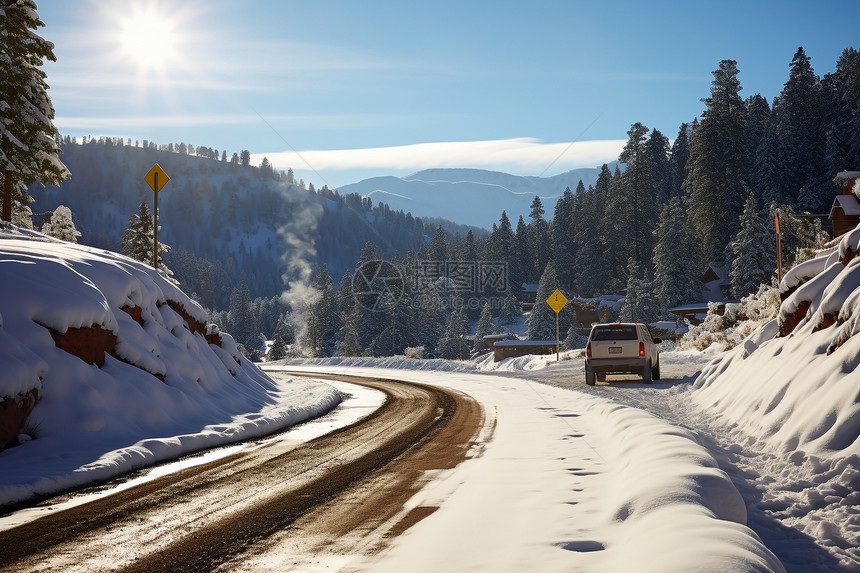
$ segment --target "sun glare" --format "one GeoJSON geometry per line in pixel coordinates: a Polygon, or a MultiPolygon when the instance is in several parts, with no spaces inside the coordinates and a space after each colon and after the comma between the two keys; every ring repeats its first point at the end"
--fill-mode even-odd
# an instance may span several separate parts
{"type": "Polygon", "coordinates": [[[153,9],[134,12],[124,21],[122,29],[122,50],[126,56],[136,61],[141,69],[163,69],[175,54],[175,32],[172,21],[165,15],[153,9]]]}

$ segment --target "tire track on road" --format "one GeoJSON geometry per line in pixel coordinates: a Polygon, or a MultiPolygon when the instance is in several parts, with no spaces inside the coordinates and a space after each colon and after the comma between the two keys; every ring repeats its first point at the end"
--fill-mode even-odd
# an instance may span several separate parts
{"type": "Polygon", "coordinates": [[[468,396],[435,387],[398,381],[334,375],[330,377],[374,388],[387,394],[383,406],[358,422],[286,451],[278,451],[277,442],[194,467],[28,523],[0,534],[0,567],[4,572],[56,570],[73,571],[210,571],[247,553],[259,554],[265,541],[289,527],[293,538],[319,534],[320,526],[346,534],[360,528],[357,538],[373,538],[375,548],[382,536],[367,527],[373,521],[379,528],[400,511],[410,496],[421,487],[422,473],[428,469],[452,467],[465,458],[484,421],[480,406],[468,396]],[[346,493],[348,503],[336,501],[346,493]]]}

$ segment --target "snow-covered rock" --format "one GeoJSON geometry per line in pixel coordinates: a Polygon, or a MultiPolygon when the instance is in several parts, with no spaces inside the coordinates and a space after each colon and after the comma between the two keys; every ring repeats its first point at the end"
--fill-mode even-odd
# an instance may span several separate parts
{"type": "Polygon", "coordinates": [[[294,381],[288,389],[272,380],[241,354],[231,336],[207,325],[207,313],[173,284],[145,264],[111,252],[71,244],[5,224],[0,227],[0,424],[12,447],[0,452],[0,506],[101,479],[148,464],[227,442],[259,436],[296,423],[333,408],[340,400],[339,394],[327,384],[294,381]]]}

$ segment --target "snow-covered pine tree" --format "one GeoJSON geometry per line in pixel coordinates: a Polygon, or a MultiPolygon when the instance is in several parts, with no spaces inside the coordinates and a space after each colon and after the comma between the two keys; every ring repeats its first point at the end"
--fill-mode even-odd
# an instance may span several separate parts
{"type": "Polygon", "coordinates": [[[390,356],[404,354],[405,347],[414,346],[418,340],[417,333],[414,328],[416,314],[411,301],[411,297],[406,293],[396,299],[391,292],[386,292],[384,296],[388,299],[381,305],[384,309],[384,316],[382,320],[383,328],[370,345],[369,353],[374,356],[390,356]]]}
{"type": "Polygon", "coordinates": [[[248,348],[253,348],[255,345],[255,337],[257,330],[252,309],[252,303],[249,289],[244,279],[238,288],[234,289],[231,294],[228,315],[228,330],[236,342],[248,348]]]}
{"type": "MultiPolygon", "coordinates": [[[[154,238],[153,233],[153,227],[154,219],[146,201],[142,201],[139,207],[139,212],[130,217],[122,237],[122,254],[151,265],[154,238]]],[[[173,274],[163,262],[163,255],[171,250],[169,246],[159,241],[158,252],[159,273],[170,278],[173,274]]]]}
{"type": "Polygon", "coordinates": [[[774,106],[774,113],[776,117],[777,153],[782,160],[782,167],[779,172],[781,188],[788,189],[801,208],[813,212],[827,212],[833,199],[833,187],[830,181],[834,174],[830,173],[822,178],[827,135],[824,120],[832,111],[822,109],[821,84],[811,65],[811,61],[803,48],[799,46],[790,64],[789,78],[774,106]]]}
{"type": "Polygon", "coordinates": [[[738,230],[738,218],[742,211],[748,187],[744,177],[749,171],[748,163],[753,160],[744,142],[747,119],[746,105],[739,95],[741,87],[738,77],[737,61],[732,60],[722,60],[714,72],[709,97],[703,100],[707,108],[698,127],[694,129],[690,146],[690,158],[688,163],[689,219],[691,226],[702,246],[706,260],[715,261],[722,259],[725,248],[738,230]]]}
{"type": "Polygon", "coordinates": [[[531,340],[556,340],[556,319],[555,312],[546,301],[560,285],[554,266],[550,263],[546,266],[539,283],[534,306],[528,319],[527,338],[531,340]]]}
{"type": "Polygon", "coordinates": [[[532,262],[532,266],[529,270],[529,280],[540,277],[552,257],[552,245],[549,224],[544,217],[545,211],[541,199],[536,195],[531,205],[531,210],[529,215],[530,219],[528,226],[528,237],[530,256],[528,260],[532,262]]]}
{"type": "Polygon", "coordinates": [[[626,296],[621,309],[620,320],[624,322],[652,322],[658,320],[661,315],[660,303],[655,293],[654,282],[649,275],[646,266],[638,263],[631,258],[628,268],[628,280],[626,296]]]}
{"type": "Polygon", "coordinates": [[[493,322],[489,304],[485,303],[483,306],[477,326],[474,340],[473,351],[476,352],[482,351],[484,347],[483,336],[497,333],[497,327],[493,322]]]}
{"type": "MultiPolygon", "coordinates": [[[[656,180],[653,168],[658,161],[650,156],[659,152],[649,149],[648,127],[638,122],[633,124],[628,132],[628,140],[619,157],[620,161],[626,164],[626,168],[611,200],[609,208],[615,228],[615,236],[621,240],[614,247],[630,244],[630,255],[641,265],[650,260],[653,248],[653,240],[652,231],[656,223],[658,213],[655,194],[656,180]]],[[[655,145],[665,153],[665,147],[668,143],[662,135],[656,132],[659,140],[655,145]]],[[[659,166],[664,167],[665,161],[661,161],[659,166]]]]}
{"type": "Polygon", "coordinates": [[[54,211],[49,222],[44,223],[40,232],[67,242],[76,243],[81,234],[75,227],[70,209],[64,205],[60,205],[54,211]]]}
{"type": "MultiPolygon", "coordinates": [[[[575,221],[573,217],[573,212],[575,201],[575,196],[568,186],[557,202],[555,208],[551,228],[551,232],[553,248],[553,259],[560,283],[567,289],[573,288],[575,266],[575,245],[574,241],[575,231],[575,221]]],[[[580,180],[577,189],[577,194],[586,192],[583,184],[580,180]]]]}
{"type": "Polygon", "coordinates": [[[686,175],[686,165],[689,158],[689,141],[688,139],[689,127],[688,123],[682,123],[680,127],[677,135],[672,145],[669,161],[670,178],[669,189],[670,197],[683,197],[683,186],[686,175]]]}
{"type": "Polygon", "coordinates": [[[588,340],[588,336],[585,336],[577,332],[575,325],[572,325],[568,330],[565,338],[561,343],[564,349],[569,350],[581,348],[585,348],[588,340]]]}
{"type": "Polygon", "coordinates": [[[430,243],[429,252],[429,260],[443,262],[448,259],[449,250],[445,230],[439,225],[430,243]]]}
{"type": "Polygon", "coordinates": [[[311,355],[317,357],[330,356],[334,346],[334,338],[341,326],[341,319],[338,311],[336,298],[333,288],[333,280],[325,264],[317,269],[312,280],[313,294],[313,300],[308,306],[307,311],[304,316],[305,326],[300,342],[303,349],[311,355]]]}
{"type": "Polygon", "coordinates": [[[437,353],[439,357],[451,360],[468,358],[470,354],[470,350],[464,336],[468,333],[468,326],[465,312],[460,308],[451,313],[444,335],[439,341],[437,348],[437,353]]]}
{"type": "Polygon", "coordinates": [[[519,302],[513,294],[511,287],[508,285],[505,291],[502,307],[499,314],[499,320],[501,324],[508,325],[513,324],[517,318],[521,316],[522,314],[519,302]]]}
{"type": "Polygon", "coordinates": [[[672,171],[669,159],[669,139],[655,128],[651,133],[646,144],[646,158],[649,163],[653,181],[655,204],[648,212],[652,221],[656,222],[660,210],[668,201],[671,196],[672,171]]]}
{"type": "Polygon", "coordinates": [[[686,222],[687,216],[679,197],[673,197],[664,207],[661,213],[660,221],[656,231],[657,241],[654,252],[654,287],[663,309],[697,301],[701,295],[701,278],[703,271],[701,264],[701,257],[695,255],[696,250],[692,240],[686,230],[686,222]]]}
{"type": "Polygon", "coordinates": [[[147,203],[144,201],[139,206],[139,212],[130,216],[128,220],[127,225],[122,237],[122,253],[141,262],[151,262],[152,258],[152,253],[153,231],[152,233],[153,219],[147,203]]]}
{"type": "MultiPolygon", "coordinates": [[[[38,180],[43,184],[59,185],[71,175],[58,157],[60,152],[56,139],[58,133],[52,122],[54,118],[54,109],[47,92],[46,73],[40,69],[45,60],[56,61],[52,45],[34,32],[45,24],[38,17],[34,0],[17,0],[0,3],[0,173],[3,177],[2,220],[12,221],[13,195],[22,183],[25,188],[38,180]]],[[[19,207],[28,207],[29,199],[18,200],[19,207]]]]}
{"type": "Polygon", "coordinates": [[[750,193],[745,204],[744,210],[740,218],[740,230],[731,245],[734,258],[731,265],[730,276],[731,286],[733,295],[738,299],[758,290],[760,284],[770,284],[776,264],[774,246],[764,216],[759,210],[754,194],[750,193]]]}
{"type": "Polygon", "coordinates": [[[273,361],[282,359],[286,357],[288,349],[287,344],[284,338],[281,334],[276,332],[267,357],[269,361],[273,361]]]}
{"type": "Polygon", "coordinates": [[[574,283],[576,291],[583,296],[592,296],[607,292],[606,267],[604,257],[607,253],[605,246],[606,237],[604,219],[605,206],[608,197],[612,174],[607,165],[603,164],[595,186],[589,188],[582,194],[577,193],[573,216],[583,223],[576,226],[574,239],[577,245],[576,258],[576,272],[574,283]]]}

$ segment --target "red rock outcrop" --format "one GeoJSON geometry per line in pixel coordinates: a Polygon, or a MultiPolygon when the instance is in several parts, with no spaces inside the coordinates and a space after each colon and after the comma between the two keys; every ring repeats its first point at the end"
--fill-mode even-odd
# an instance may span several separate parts
{"type": "Polygon", "coordinates": [[[37,389],[33,389],[24,394],[20,394],[14,397],[4,397],[0,403],[0,451],[7,448],[18,444],[18,437],[21,432],[24,422],[37,402],[39,397],[37,389]]]}
{"type": "Polygon", "coordinates": [[[57,347],[80,358],[86,362],[100,367],[104,365],[106,354],[114,355],[118,337],[109,331],[96,326],[78,328],[69,328],[66,333],[60,333],[52,329],[48,329],[57,347]]]}
{"type": "Polygon", "coordinates": [[[786,336],[790,334],[805,317],[811,305],[811,301],[801,301],[794,312],[784,315],[780,313],[779,320],[779,336],[786,336]]]}
{"type": "Polygon", "coordinates": [[[142,309],[139,305],[132,306],[126,305],[119,309],[130,315],[138,324],[143,325],[144,323],[142,316],[142,309]]]}
{"type": "Polygon", "coordinates": [[[204,334],[206,325],[190,315],[181,303],[169,299],[165,302],[168,306],[183,318],[187,325],[189,330],[193,333],[197,333],[204,334]]]}

